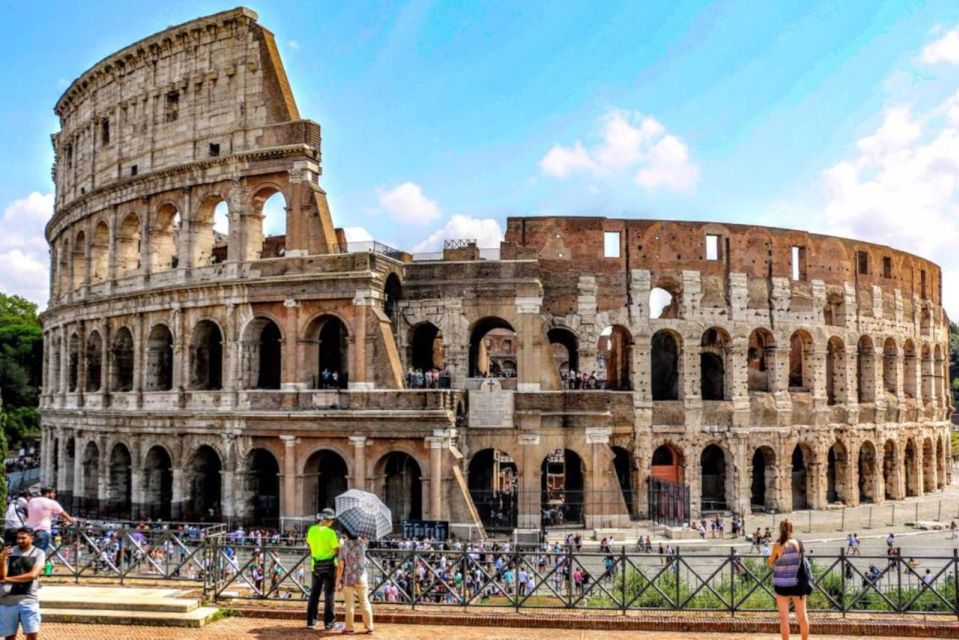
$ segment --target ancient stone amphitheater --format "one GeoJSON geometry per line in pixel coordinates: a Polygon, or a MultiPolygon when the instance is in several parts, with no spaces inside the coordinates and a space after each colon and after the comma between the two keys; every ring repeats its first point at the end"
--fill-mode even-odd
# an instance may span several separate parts
{"type": "Polygon", "coordinates": [[[949,482],[947,319],[941,306],[941,271],[927,260],[883,246],[790,230],[729,224],[572,217],[509,218],[502,245],[489,249],[464,239],[435,254],[414,255],[376,243],[349,243],[332,221],[321,177],[320,125],[300,117],[272,35],[249,10],[239,8],[166,29],[103,59],[74,82],[55,105],[62,129],[54,135],[56,210],[45,231],[51,248],[51,300],[44,315],[43,476],[74,511],[94,516],[223,519],[268,525],[314,513],[347,486],[377,491],[393,509],[395,519],[431,519],[491,529],[548,525],[622,526],[648,516],[682,518],[712,510],[796,509],[890,501],[937,491],[949,482]],[[282,200],[281,232],[264,231],[264,202],[282,200]]]}

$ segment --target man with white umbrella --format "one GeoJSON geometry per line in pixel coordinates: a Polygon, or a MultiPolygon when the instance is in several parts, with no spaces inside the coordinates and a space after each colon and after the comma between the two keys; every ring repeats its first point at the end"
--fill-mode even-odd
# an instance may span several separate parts
{"type": "Polygon", "coordinates": [[[319,599],[322,591],[324,596],[324,629],[329,631],[335,629],[334,599],[336,578],[336,563],[340,544],[336,533],[331,526],[336,516],[332,509],[327,508],[317,515],[318,523],[309,528],[306,538],[311,554],[312,581],[307,610],[307,628],[316,630],[319,599]]]}

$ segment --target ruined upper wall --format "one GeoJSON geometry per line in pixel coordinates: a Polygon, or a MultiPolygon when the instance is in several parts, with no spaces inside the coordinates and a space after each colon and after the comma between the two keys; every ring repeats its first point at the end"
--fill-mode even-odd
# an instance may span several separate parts
{"type": "Polygon", "coordinates": [[[137,42],[100,61],[73,82],[56,104],[55,112],[60,118],[61,131],[53,136],[55,155],[54,175],[58,209],[68,206],[74,199],[115,182],[192,161],[230,155],[283,142],[271,126],[300,119],[272,34],[257,23],[257,14],[241,7],[174,26],[137,42]]]}
{"type": "Polygon", "coordinates": [[[914,297],[941,305],[941,270],[935,263],[882,245],[792,230],[748,225],[701,222],[613,219],[598,217],[509,217],[502,252],[503,259],[538,259],[548,306],[571,307],[580,275],[596,275],[600,309],[624,305],[630,270],[643,269],[651,272],[653,287],[671,280],[681,282],[683,270],[700,272],[705,287],[718,288],[720,295],[727,287],[729,273],[744,273],[750,281],[777,278],[792,282],[799,296],[805,284],[818,279],[828,286],[853,285],[858,292],[868,292],[879,286],[884,296],[892,297],[897,289],[909,302],[914,297]],[[619,257],[604,257],[604,232],[619,233],[619,257]],[[718,236],[718,259],[706,259],[706,236],[718,236]],[[799,277],[793,278],[793,246],[801,249],[799,277]]]}

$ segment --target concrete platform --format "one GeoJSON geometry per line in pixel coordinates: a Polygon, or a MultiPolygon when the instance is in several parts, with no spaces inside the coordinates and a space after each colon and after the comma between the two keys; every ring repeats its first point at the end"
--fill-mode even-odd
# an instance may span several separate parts
{"type": "Polygon", "coordinates": [[[197,598],[188,596],[186,591],[178,589],[133,587],[45,585],[40,588],[41,609],[44,620],[52,622],[154,626],[201,627],[215,617],[218,612],[217,607],[203,607],[197,598]]]}

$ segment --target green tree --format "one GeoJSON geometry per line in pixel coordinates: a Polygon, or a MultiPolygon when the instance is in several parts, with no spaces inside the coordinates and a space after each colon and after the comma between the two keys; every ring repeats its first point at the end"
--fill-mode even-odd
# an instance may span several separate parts
{"type": "Polygon", "coordinates": [[[36,305],[18,296],[0,294],[0,387],[3,416],[3,433],[6,437],[6,443],[19,441],[24,435],[39,432],[38,400],[42,369],[42,331],[37,315],[36,305]]]}

